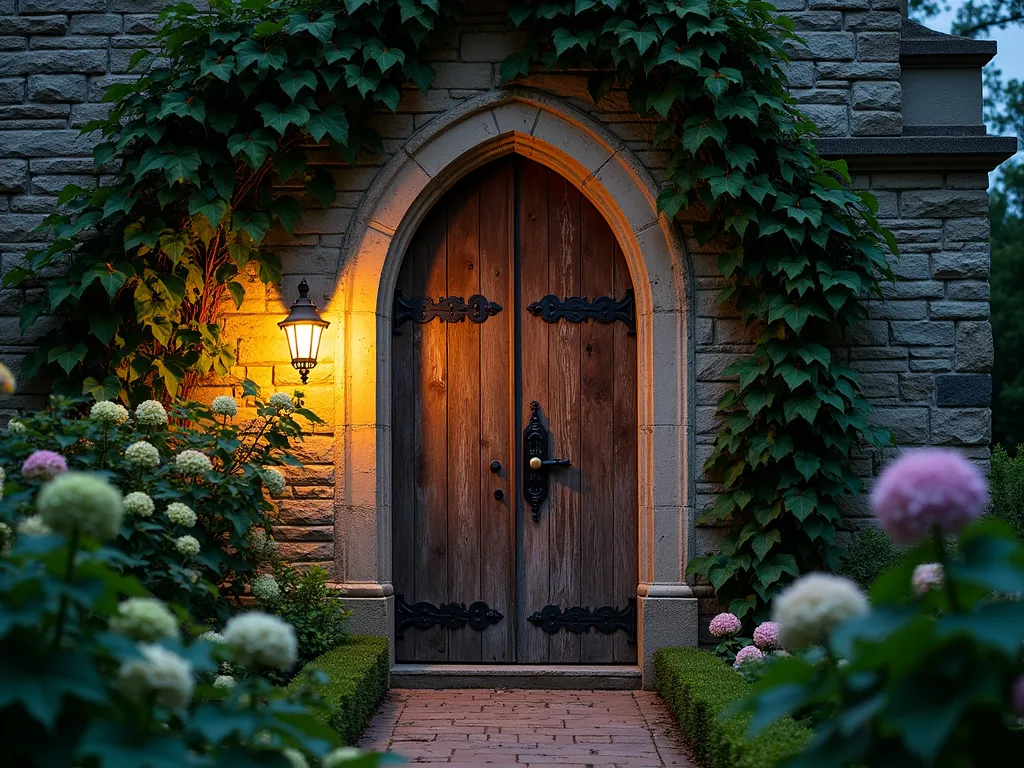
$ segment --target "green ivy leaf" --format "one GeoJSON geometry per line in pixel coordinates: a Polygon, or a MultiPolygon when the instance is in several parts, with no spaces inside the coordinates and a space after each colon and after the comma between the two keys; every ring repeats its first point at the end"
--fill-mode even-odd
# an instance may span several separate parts
{"type": "MultiPolygon", "coordinates": [[[[86,377],[83,382],[82,389],[82,395],[91,395],[95,400],[100,401],[108,400],[115,401],[118,399],[122,391],[122,386],[120,380],[115,376],[112,375],[107,377],[101,382],[93,377],[86,377]]],[[[103,341],[104,344],[108,343],[109,337],[107,341],[103,341]]],[[[93,332],[95,336],[95,330],[93,332]]]]}
{"type": "Polygon", "coordinates": [[[205,76],[210,75],[224,82],[229,82],[233,74],[236,63],[235,57],[230,55],[224,55],[212,49],[208,49],[200,65],[200,74],[205,76]]]}
{"type": "Polygon", "coordinates": [[[277,76],[276,80],[284,92],[294,101],[299,92],[307,88],[315,93],[317,86],[317,77],[315,73],[307,69],[297,70],[288,67],[277,76]]]}
{"type": "Polygon", "coordinates": [[[258,73],[265,73],[271,70],[279,70],[283,68],[287,60],[284,50],[270,44],[265,45],[250,39],[242,42],[235,48],[237,63],[236,71],[241,72],[255,64],[258,73]]]}
{"type": "Polygon", "coordinates": [[[287,232],[292,233],[300,220],[302,215],[302,209],[300,204],[294,197],[287,195],[282,195],[273,200],[270,204],[269,209],[271,216],[279,220],[282,226],[287,232]]]}
{"type": "MultiPolygon", "coordinates": [[[[225,217],[228,207],[227,203],[212,190],[208,189],[203,189],[197,191],[190,196],[188,206],[188,211],[191,216],[202,215],[207,221],[211,228],[216,229],[225,217]]],[[[172,242],[170,246],[174,249],[171,253],[178,251],[178,258],[183,252],[183,248],[178,248],[178,243],[172,242]]]]}
{"type": "Polygon", "coordinates": [[[382,41],[377,38],[370,38],[364,45],[362,50],[364,58],[372,61],[376,63],[381,73],[385,73],[394,66],[405,62],[405,55],[403,51],[397,48],[388,48],[382,41]]]}
{"type": "Polygon", "coordinates": [[[727,133],[725,126],[721,122],[706,115],[697,114],[691,116],[684,121],[683,142],[683,147],[693,155],[707,142],[711,141],[717,145],[721,145],[725,140],[727,133]]]}
{"type": "Polygon", "coordinates": [[[336,27],[336,20],[333,13],[324,13],[314,19],[306,14],[299,13],[291,16],[289,20],[289,31],[292,35],[302,32],[307,32],[325,45],[329,42],[336,27]]]}
{"type": "Polygon", "coordinates": [[[698,72],[701,68],[701,52],[699,48],[692,46],[683,47],[671,40],[666,42],[661,46],[657,62],[659,64],[673,63],[698,72]]]}
{"type": "Polygon", "coordinates": [[[760,560],[765,560],[773,547],[781,541],[781,535],[778,529],[773,529],[764,533],[754,536],[751,542],[751,548],[760,560]]]}
{"type": "Polygon", "coordinates": [[[349,87],[356,88],[359,92],[361,97],[365,98],[370,91],[375,89],[379,83],[379,76],[367,76],[358,65],[351,64],[345,66],[345,77],[346,83],[349,87]]]}
{"type": "Polygon", "coordinates": [[[234,134],[228,138],[227,146],[232,155],[237,157],[239,154],[243,154],[252,168],[259,168],[265,160],[269,151],[275,147],[276,143],[270,134],[262,129],[258,129],[249,134],[234,134]]]}
{"type": "Polygon", "coordinates": [[[70,349],[62,345],[52,348],[49,352],[47,359],[49,363],[57,363],[68,375],[84,358],[88,351],[86,345],[79,343],[70,349]]]}
{"type": "Polygon", "coordinates": [[[813,424],[817,413],[821,405],[821,401],[816,392],[808,395],[800,397],[790,397],[784,403],[784,413],[787,424],[792,422],[798,417],[802,418],[810,424],[813,424]]]}
{"type": "Polygon", "coordinates": [[[283,136],[286,132],[289,125],[295,125],[301,128],[305,126],[309,120],[310,116],[309,110],[297,103],[293,103],[282,109],[271,103],[257,105],[256,109],[263,118],[265,126],[274,130],[283,136]]]}
{"type": "Polygon", "coordinates": [[[794,455],[793,459],[796,469],[806,480],[810,480],[815,474],[821,466],[821,461],[819,457],[803,452],[794,455]]]}

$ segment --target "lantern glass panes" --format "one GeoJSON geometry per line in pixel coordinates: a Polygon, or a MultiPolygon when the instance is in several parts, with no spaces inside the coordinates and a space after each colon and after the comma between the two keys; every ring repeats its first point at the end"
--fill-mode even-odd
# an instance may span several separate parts
{"type": "Polygon", "coordinates": [[[304,278],[299,286],[300,296],[291,307],[289,316],[278,325],[285,331],[293,367],[299,371],[303,384],[307,383],[308,371],[316,366],[318,353],[323,331],[331,324],[321,318],[314,302],[308,298],[309,286],[304,278]]]}

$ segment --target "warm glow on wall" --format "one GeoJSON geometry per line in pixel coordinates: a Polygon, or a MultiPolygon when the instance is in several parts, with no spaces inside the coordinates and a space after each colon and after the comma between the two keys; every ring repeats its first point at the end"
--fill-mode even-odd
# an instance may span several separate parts
{"type": "Polygon", "coordinates": [[[306,385],[309,371],[316,366],[320,343],[323,332],[330,324],[322,319],[314,302],[308,298],[309,286],[304,278],[299,285],[299,297],[291,307],[289,316],[278,325],[285,331],[293,367],[300,372],[302,383],[306,385]]]}

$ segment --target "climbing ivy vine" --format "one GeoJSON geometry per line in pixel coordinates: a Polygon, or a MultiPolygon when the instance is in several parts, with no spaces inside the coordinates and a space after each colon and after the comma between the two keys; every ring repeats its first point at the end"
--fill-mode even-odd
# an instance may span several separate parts
{"type": "MultiPolygon", "coordinates": [[[[722,601],[741,617],[762,610],[783,585],[803,570],[837,565],[838,498],[861,489],[849,462],[853,452],[883,445],[889,435],[867,425],[869,406],[858,390],[857,375],[829,350],[864,315],[860,299],[877,288],[877,276],[889,276],[886,251],[896,253],[894,239],[876,222],[873,198],[851,189],[844,163],[821,160],[808,137],[813,130],[786,95],[784,46],[797,42],[789,22],[760,0],[569,0],[511,3],[509,22],[530,32],[528,45],[501,64],[506,82],[540,69],[585,68],[595,101],[621,86],[638,114],[653,118],[655,140],[672,153],[660,207],[673,218],[685,211],[694,238],[721,251],[722,302],[735,307],[757,341],[726,370],[739,381],[718,403],[721,428],[705,469],[723,488],[700,522],[730,527],[719,552],[694,559],[689,572],[708,578],[722,601]]],[[[217,310],[226,296],[241,304],[248,280],[278,281],[281,267],[264,242],[272,228],[294,229],[304,205],[334,199],[333,177],[320,161],[322,154],[350,162],[382,148],[369,120],[377,110],[396,111],[404,85],[428,88],[434,75],[422,52],[429,34],[443,35],[461,9],[456,0],[215,0],[207,12],[183,3],[163,12],[160,57],[135,84],[114,86],[107,98],[115,104],[110,119],[91,126],[109,138],[96,149],[97,164],[117,163],[116,182],[96,191],[70,189],[61,196],[69,211],[51,219],[55,242],[5,277],[6,286],[26,285],[66,262],[66,276],[50,278],[41,300],[27,302],[21,318],[28,327],[45,311],[61,319],[61,329],[44,340],[30,365],[100,396],[175,391],[211,371],[225,373],[233,354],[221,341],[217,310]]]]}

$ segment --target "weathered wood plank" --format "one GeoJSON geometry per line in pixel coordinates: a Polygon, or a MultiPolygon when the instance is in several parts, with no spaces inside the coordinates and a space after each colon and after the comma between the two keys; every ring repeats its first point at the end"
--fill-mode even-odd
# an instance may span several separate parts
{"type": "Polygon", "coordinates": [[[503,310],[480,326],[480,394],[481,412],[480,530],[481,588],[479,598],[502,613],[506,618],[481,633],[481,657],[484,662],[510,663],[514,661],[515,607],[513,597],[516,482],[512,355],[512,336],[514,323],[512,210],[514,191],[513,165],[511,159],[498,163],[480,182],[480,290],[483,295],[502,306],[503,310]],[[499,461],[502,469],[497,474],[490,471],[491,461],[499,461]],[[494,499],[495,489],[502,490],[503,499],[494,499]]]}
{"type": "MultiPolygon", "coordinates": [[[[448,599],[469,605],[478,599],[481,591],[480,483],[481,451],[480,325],[464,320],[448,325],[448,526],[448,599]]],[[[479,177],[474,173],[448,194],[448,295],[466,299],[480,292],[480,206],[479,177]]],[[[479,661],[481,657],[481,634],[465,626],[449,633],[449,661],[479,661]]]]}
{"type": "MultiPolygon", "coordinates": [[[[548,170],[536,163],[520,161],[518,168],[518,207],[517,226],[520,287],[516,308],[521,331],[517,348],[520,377],[519,429],[516,446],[517,462],[521,462],[522,444],[521,431],[530,418],[530,402],[536,400],[543,405],[549,401],[548,372],[548,323],[524,310],[530,302],[548,293],[548,170]]],[[[549,556],[550,502],[542,504],[540,521],[534,521],[521,489],[517,487],[518,512],[517,659],[520,663],[543,663],[549,660],[549,638],[540,628],[528,622],[526,618],[549,603],[549,556]]]]}
{"type": "MultiPolygon", "coordinates": [[[[582,527],[580,567],[580,604],[594,610],[603,605],[616,605],[622,599],[615,591],[614,492],[613,477],[616,445],[614,435],[615,330],[613,326],[591,321],[581,325],[581,349],[580,366],[582,439],[580,468],[582,505],[585,523],[582,527]]],[[[603,217],[589,201],[584,201],[581,208],[581,295],[593,299],[600,296],[615,296],[614,252],[615,239],[603,217]]],[[[591,631],[581,637],[581,662],[606,663],[614,660],[615,637],[591,631]]]]}
{"type": "MultiPolygon", "coordinates": [[[[572,461],[571,468],[550,472],[550,498],[547,515],[549,522],[549,602],[562,608],[580,605],[581,545],[581,422],[580,361],[582,324],[568,321],[548,325],[548,399],[540,402],[548,417],[552,456],[572,461]]],[[[572,183],[558,174],[548,170],[548,256],[549,292],[561,298],[580,295],[580,193],[572,183]]],[[[548,662],[553,663],[574,663],[580,660],[581,635],[564,631],[550,636],[548,662]]],[[[539,300],[542,295],[523,297],[528,301],[539,300]]]]}
{"type": "MultiPolygon", "coordinates": [[[[613,504],[614,580],[614,592],[618,607],[624,607],[626,599],[636,596],[639,576],[638,443],[637,337],[629,335],[625,324],[615,322],[613,326],[614,342],[614,412],[612,433],[615,449],[613,465],[614,500],[613,504]]],[[[620,300],[633,285],[624,256],[618,244],[614,242],[614,295],[620,300]]],[[[614,655],[612,660],[618,663],[631,663],[637,660],[637,646],[628,642],[624,633],[614,635],[614,655]]]]}

